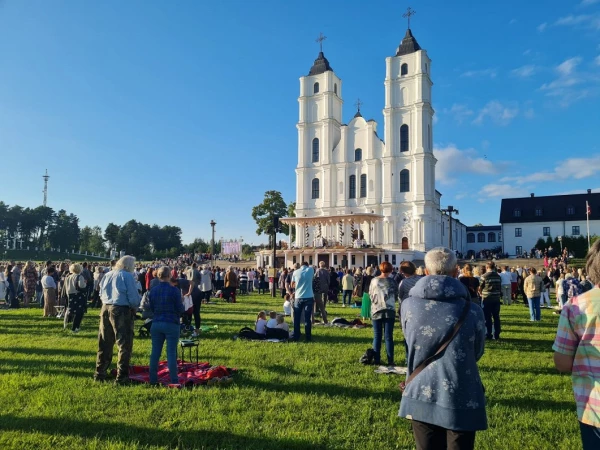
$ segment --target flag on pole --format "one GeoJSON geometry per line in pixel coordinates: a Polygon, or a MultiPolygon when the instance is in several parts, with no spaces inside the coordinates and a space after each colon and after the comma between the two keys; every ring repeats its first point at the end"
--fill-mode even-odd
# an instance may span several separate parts
{"type": "Polygon", "coordinates": [[[589,203],[590,202],[586,201],[586,214],[588,217],[591,213],[591,206],[590,208],[589,203]]]}

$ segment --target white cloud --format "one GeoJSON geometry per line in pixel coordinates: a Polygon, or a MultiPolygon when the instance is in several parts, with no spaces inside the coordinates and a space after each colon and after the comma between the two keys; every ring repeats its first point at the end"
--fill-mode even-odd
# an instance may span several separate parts
{"type": "Polygon", "coordinates": [[[524,66],[514,69],[511,72],[512,75],[522,78],[526,78],[531,76],[535,73],[537,69],[535,65],[524,65],[524,66]]]}
{"type": "Polygon", "coordinates": [[[522,197],[526,195],[526,189],[522,187],[518,187],[514,185],[510,184],[499,184],[494,183],[485,185],[478,191],[481,197],[490,198],[503,198],[518,197],[522,197]]]}
{"type": "Polygon", "coordinates": [[[464,71],[460,76],[463,77],[473,78],[474,77],[485,77],[496,78],[497,74],[497,69],[489,68],[487,69],[464,71]]]}
{"type": "Polygon", "coordinates": [[[587,158],[569,158],[556,164],[554,170],[550,172],[536,172],[521,176],[511,176],[502,178],[500,182],[509,182],[521,185],[528,183],[539,183],[554,182],[564,180],[582,179],[596,176],[600,171],[600,154],[587,158]]]}
{"type": "Polygon", "coordinates": [[[496,161],[492,162],[485,157],[481,157],[476,150],[470,149],[460,150],[454,144],[450,144],[444,147],[434,147],[434,154],[437,160],[436,169],[436,179],[443,184],[451,184],[459,179],[462,174],[494,175],[499,173],[507,167],[508,163],[504,161],[496,161]]]}
{"type": "Polygon", "coordinates": [[[537,31],[539,32],[544,32],[548,25],[547,22],[545,22],[537,26],[537,31]]]}
{"type": "Polygon", "coordinates": [[[581,57],[573,57],[564,61],[555,68],[557,77],[550,82],[542,84],[539,91],[544,91],[546,96],[555,98],[558,104],[563,107],[567,107],[574,102],[591,96],[596,94],[598,90],[597,88],[600,81],[598,77],[592,74],[584,73],[579,72],[578,67],[583,60],[581,57]]]}
{"type": "Polygon", "coordinates": [[[598,56],[594,59],[594,61],[595,65],[600,66],[600,55],[598,56]]]}
{"type": "Polygon", "coordinates": [[[530,54],[532,50],[530,49],[528,49],[523,52],[523,56],[526,56],[530,54]]]}
{"type": "Polygon", "coordinates": [[[584,6],[589,6],[597,3],[600,2],[600,0],[582,0],[579,6],[586,7],[584,6]]]}
{"type": "Polygon", "coordinates": [[[509,25],[512,25],[517,23],[519,21],[515,18],[514,18],[509,21],[509,25]]]}
{"type": "Polygon", "coordinates": [[[523,112],[523,116],[528,119],[531,119],[535,117],[535,112],[533,108],[528,108],[523,112]]]}
{"type": "Polygon", "coordinates": [[[478,124],[482,124],[486,118],[488,118],[497,125],[506,125],[512,121],[519,113],[518,105],[515,104],[503,105],[500,101],[494,100],[487,103],[480,111],[476,118],[474,119],[473,123],[478,124]]]}
{"type": "Polygon", "coordinates": [[[457,123],[461,124],[471,116],[475,113],[464,104],[453,104],[450,109],[444,109],[444,114],[450,115],[457,123]]]}
{"type": "Polygon", "coordinates": [[[600,14],[583,14],[575,15],[571,14],[564,17],[559,18],[554,24],[556,26],[569,26],[580,27],[597,30],[600,30],[600,14]]]}

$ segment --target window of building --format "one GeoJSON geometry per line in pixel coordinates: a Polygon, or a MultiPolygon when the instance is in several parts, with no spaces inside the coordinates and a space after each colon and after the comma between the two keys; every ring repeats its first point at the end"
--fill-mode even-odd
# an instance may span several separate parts
{"type": "Polygon", "coordinates": [[[515,237],[522,237],[522,228],[515,228],[515,237]]]}
{"type": "Polygon", "coordinates": [[[481,232],[479,234],[478,232],[477,239],[478,243],[485,243],[485,233],[481,232]]]}
{"type": "Polygon", "coordinates": [[[579,236],[580,234],[580,227],[578,226],[572,226],[572,235],[575,236],[579,236]]]}
{"type": "Polygon", "coordinates": [[[400,173],[400,192],[410,192],[410,173],[408,169],[403,169],[400,173]]]}
{"type": "Polygon", "coordinates": [[[389,262],[389,255],[387,254],[385,254],[384,257],[385,262],[389,262]]]}
{"type": "Polygon", "coordinates": [[[336,94],[337,96],[338,92],[337,87],[337,83],[334,83],[334,94],[336,94]]]}
{"type": "Polygon", "coordinates": [[[312,142],[312,162],[318,162],[319,160],[319,140],[318,138],[314,138],[312,142]]]}
{"type": "Polygon", "coordinates": [[[313,264],[313,257],[311,254],[309,257],[309,265],[312,266],[313,264]]]}
{"type": "Polygon", "coordinates": [[[521,217],[521,210],[517,208],[515,208],[513,212],[513,216],[516,217],[521,217]]]}
{"type": "Polygon", "coordinates": [[[467,236],[467,243],[475,243],[475,234],[473,233],[468,233],[467,236]]]}
{"type": "Polygon", "coordinates": [[[516,254],[517,256],[521,256],[523,253],[522,246],[516,246],[516,254]]]}
{"type": "Polygon", "coordinates": [[[566,209],[566,214],[569,215],[574,215],[575,213],[575,209],[572,205],[568,205],[566,209]]]}
{"type": "Polygon", "coordinates": [[[356,259],[355,255],[351,255],[351,263],[353,267],[356,263],[356,259]]]}
{"type": "Polygon", "coordinates": [[[334,266],[337,266],[338,264],[338,256],[336,255],[334,255],[334,266]]]}
{"type": "Polygon", "coordinates": [[[400,152],[404,152],[409,150],[409,130],[408,125],[405,124],[401,126],[400,131],[400,152]]]}
{"type": "Polygon", "coordinates": [[[360,179],[360,198],[365,198],[367,195],[367,175],[365,174],[361,174],[360,179]]]}
{"type": "Polygon", "coordinates": [[[488,235],[488,242],[496,242],[496,236],[494,232],[489,232],[488,235]]]}
{"type": "Polygon", "coordinates": [[[550,227],[543,227],[543,236],[545,237],[550,236],[550,227]]]}
{"type": "Polygon", "coordinates": [[[408,64],[405,63],[401,65],[401,76],[407,75],[408,73],[408,64]]]}
{"type": "Polygon", "coordinates": [[[498,233],[498,242],[502,242],[502,233],[500,230],[498,233]]]}
{"type": "Polygon", "coordinates": [[[349,198],[356,198],[356,177],[355,175],[351,175],[349,178],[349,198]]]}
{"type": "Polygon", "coordinates": [[[315,83],[314,84],[313,89],[313,93],[316,94],[319,92],[319,83],[317,82],[315,83]]]}
{"type": "Polygon", "coordinates": [[[395,266],[397,262],[395,253],[393,256],[392,254],[392,265],[395,266]]]}
{"type": "Polygon", "coordinates": [[[535,215],[536,217],[540,217],[543,216],[543,211],[541,207],[536,207],[535,210],[535,215]]]}
{"type": "Polygon", "coordinates": [[[293,256],[293,263],[294,265],[297,261],[297,257],[295,256],[293,256]]]}
{"type": "Polygon", "coordinates": [[[358,148],[356,149],[355,150],[355,161],[361,161],[362,159],[362,149],[358,148]]]}
{"type": "Polygon", "coordinates": [[[314,178],[312,181],[312,199],[318,199],[319,197],[319,192],[320,188],[319,184],[319,180],[318,178],[314,178]]]}

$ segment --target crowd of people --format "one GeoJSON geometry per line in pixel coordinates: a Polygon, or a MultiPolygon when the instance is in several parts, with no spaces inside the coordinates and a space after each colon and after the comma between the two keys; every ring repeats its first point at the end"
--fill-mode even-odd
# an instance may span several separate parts
{"type": "Polygon", "coordinates": [[[57,315],[64,306],[64,326],[77,334],[88,307],[101,307],[95,381],[107,381],[115,344],[118,348],[115,384],[129,384],[129,361],[133,352],[134,320],[140,311],[150,313],[152,348],[149,365],[151,383],[157,383],[157,366],[165,344],[171,384],[177,384],[177,346],[183,324],[190,326],[196,334],[201,325],[200,306],[216,296],[233,302],[239,294],[275,290],[285,300],[283,314],[272,311],[259,311],[252,332],[257,336],[289,337],[294,341],[312,342],[315,322],[329,323],[327,303],[338,302],[360,308],[359,317],[372,320],[373,340],[367,363],[381,364],[383,343],[387,366],[396,364],[394,329],[397,319],[403,332],[408,377],[404,383],[399,415],[411,421],[417,448],[474,448],[476,431],[487,429],[484,391],[477,365],[484,351],[485,341],[502,339],[501,306],[517,305],[520,296],[529,309],[530,321],[541,321],[541,306],[551,307],[549,291],[555,289],[560,324],[553,348],[556,368],[561,371],[571,372],[584,448],[597,448],[600,443],[600,406],[595,399],[600,398],[600,341],[596,329],[600,308],[600,245],[598,240],[589,251],[586,269],[570,267],[565,257],[545,258],[542,267],[498,267],[492,259],[483,266],[467,264],[459,266],[454,252],[442,247],[427,251],[424,267],[416,267],[411,261],[403,261],[397,269],[388,262],[362,269],[327,268],[324,262],[313,268],[306,261],[278,271],[229,267],[225,269],[200,265],[192,259],[180,259],[140,265],[129,255],[105,266],[98,264],[54,264],[50,261],[41,266],[29,261],[23,264],[11,262],[0,266],[0,296],[13,308],[39,302],[45,318],[57,315]],[[292,312],[292,333],[284,317],[292,312]]]}

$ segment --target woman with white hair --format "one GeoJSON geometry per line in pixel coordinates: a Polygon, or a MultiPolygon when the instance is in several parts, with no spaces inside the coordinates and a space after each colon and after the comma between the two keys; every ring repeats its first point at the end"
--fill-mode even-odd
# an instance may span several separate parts
{"type": "Polygon", "coordinates": [[[70,274],[65,280],[63,287],[63,293],[68,299],[68,305],[64,320],[64,327],[66,330],[68,323],[72,321],[72,333],[76,334],[79,332],[86,305],[86,290],[87,284],[84,277],[81,275],[82,267],[80,264],[72,264],[69,268],[70,274]]]}

